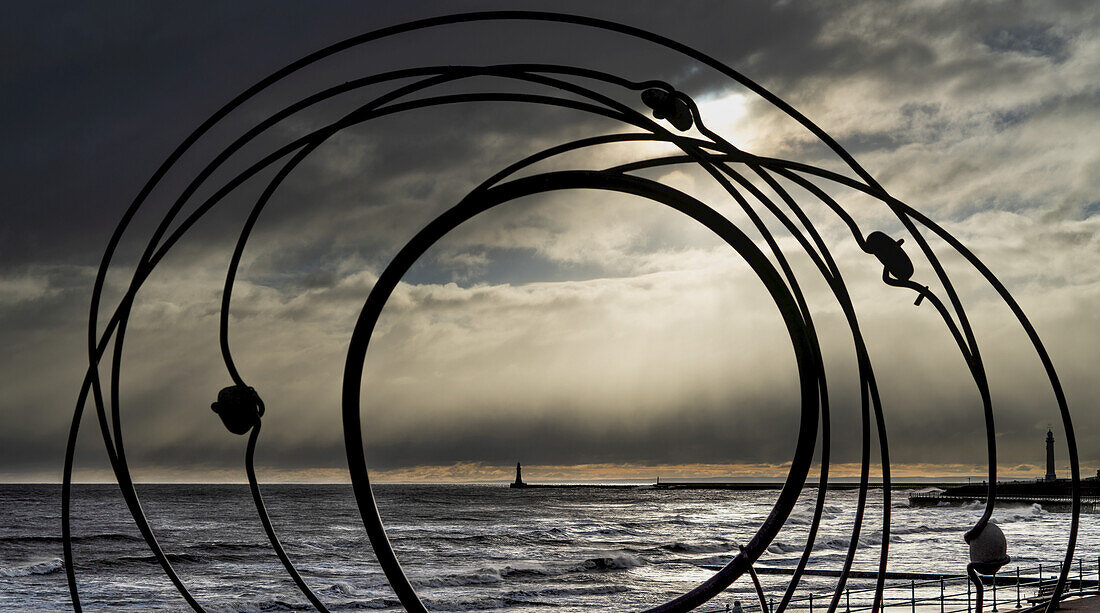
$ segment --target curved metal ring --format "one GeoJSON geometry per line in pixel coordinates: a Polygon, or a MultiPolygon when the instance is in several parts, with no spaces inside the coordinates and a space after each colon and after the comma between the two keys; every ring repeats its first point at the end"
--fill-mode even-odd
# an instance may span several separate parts
{"type": "Polygon", "coordinates": [[[475,191],[426,226],[398,252],[374,285],[357,320],[347,353],[342,390],[342,409],[346,449],[354,490],[360,509],[367,509],[362,518],[377,557],[403,606],[410,612],[428,612],[405,575],[389,542],[373,496],[365,460],[360,413],[360,396],[365,356],[375,325],[388,299],[407,270],[438,240],[466,221],[491,208],[525,196],[568,189],[595,189],[638,195],[677,210],[708,228],[733,248],[751,267],[768,291],[779,310],[791,338],[797,364],[801,395],[801,412],[799,433],[790,471],[773,509],[743,551],[711,578],[678,598],[647,610],[647,613],[679,613],[688,611],[711,599],[739,578],[764,551],[782,527],[802,491],[814,452],[818,422],[818,386],[822,374],[814,358],[815,341],[790,290],[769,260],[751,240],[729,220],[701,202],[661,183],[633,176],[597,171],[565,171],[522,178],[481,191],[475,191]]]}

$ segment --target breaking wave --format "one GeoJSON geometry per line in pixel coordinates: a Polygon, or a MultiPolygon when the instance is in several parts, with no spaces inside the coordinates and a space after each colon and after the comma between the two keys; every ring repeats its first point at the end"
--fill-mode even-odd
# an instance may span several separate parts
{"type": "Polygon", "coordinates": [[[63,562],[59,557],[44,561],[30,564],[10,566],[0,566],[0,577],[10,578],[15,577],[22,577],[36,575],[48,575],[62,571],[63,567],[63,562]]]}

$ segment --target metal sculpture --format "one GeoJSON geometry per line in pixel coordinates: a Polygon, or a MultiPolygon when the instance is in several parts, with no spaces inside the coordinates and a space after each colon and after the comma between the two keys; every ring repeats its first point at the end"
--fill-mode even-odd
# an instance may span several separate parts
{"type": "Polygon", "coordinates": [[[993,574],[1008,560],[1002,532],[991,522],[997,477],[993,406],[978,344],[959,296],[922,232],[931,231],[971,264],[1006,302],[1029,337],[1045,369],[1061,415],[1071,459],[1073,507],[1066,554],[1049,612],[1065,588],[1079,525],[1080,498],[1077,450],[1066,400],[1049,356],[1030,322],[1002,284],[976,256],[940,226],[891,195],[821,128],[763,87],[715,59],[681,43],[633,27],[589,17],[539,12],[504,11],[460,14],[420,20],[356,36],[306,56],[255,84],[216,112],[180,144],[140,190],[110,238],[92,292],[88,331],[88,368],[76,404],[66,452],[62,505],[65,567],[74,610],[81,610],[71,542],[70,507],[75,444],[87,402],[93,403],[108,457],[133,519],[168,578],[194,611],[205,611],[174,570],[143,513],[129,470],[123,443],[119,405],[119,377],[127,322],[138,292],[155,267],[193,225],[243,182],[272,165],[282,164],[253,207],[241,231],[230,261],[221,301],[220,342],[224,364],[234,385],[221,390],[212,408],[232,433],[247,434],[246,469],[256,510],[274,550],[301,591],[319,612],[328,610],[294,567],[269,522],[252,462],[265,408],[260,394],[247,385],[235,366],[229,342],[229,311],[237,269],[254,225],[283,180],[322,143],[346,128],[407,111],[463,103],[506,102],[567,108],[615,120],[637,132],[597,135],[551,147],[498,171],[421,231],[396,255],[367,297],[350,340],[343,380],[343,424],[350,474],[363,523],[379,562],[402,605],[409,611],[426,611],[391,547],[370,486],[361,433],[359,397],[363,365],[373,327],[390,293],[417,258],[449,231],[485,210],[532,194],[575,189],[603,190],[632,194],[684,213],[722,238],[751,266],[779,309],[795,350],[802,400],[798,440],[788,476],[770,515],[730,562],[714,576],[687,593],[648,611],[682,613],[710,600],[748,571],[763,601],[752,566],[784,524],[804,486],[820,433],[820,474],[812,522],[800,561],[775,611],[783,612],[794,594],[814,546],[827,490],[830,452],[829,396],[823,361],[811,313],[794,272],[754,203],[762,207],[794,237],[824,278],[842,310],[852,335],[861,388],[861,476],[850,545],[828,609],[836,611],[853,563],[867,502],[872,428],[878,441],[883,476],[882,537],[873,610],[881,606],[890,538],[890,461],[884,413],[872,364],[844,280],[825,243],[782,180],[806,190],[842,220],[860,249],[880,260],[883,283],[915,292],[917,307],[926,301],[941,315],[971,373],[984,408],[988,456],[988,497],[984,510],[966,537],[973,560],[968,569],[980,594],[982,584],[975,573],[993,574]],[[795,161],[756,156],[738,148],[708,128],[693,98],[670,83],[654,80],[639,82],[585,67],[542,64],[412,67],[363,77],[314,93],[260,121],[223,150],[182,190],[150,238],[125,293],[100,330],[104,282],[120,240],[154,188],[196,142],[235,109],[288,76],[340,52],[404,34],[463,23],[497,24],[516,21],[550,23],[617,33],[674,52],[714,70],[755,93],[809,130],[853,171],[858,179],[795,161]],[[232,156],[281,121],[330,98],[400,81],[413,80],[367,102],[342,118],[269,152],[218,188],[183,219],[178,218],[199,189],[232,156]],[[936,274],[947,301],[913,279],[914,266],[899,240],[875,230],[865,236],[855,219],[821,187],[830,183],[870,195],[893,213],[936,274]],[[695,163],[734,199],[766,241],[767,254],[728,219],[700,201],[666,185],[631,174],[641,169],[695,163]],[[513,178],[536,162],[607,143],[667,142],[680,150],[678,155],[633,161],[611,168],[558,171],[513,178]],[[476,91],[412,97],[445,85],[450,90],[483,75],[546,89],[549,95],[518,91],[476,91]],[[779,203],[766,196],[748,177],[760,178],[779,198],[779,203]],[[99,368],[109,348],[111,352],[107,390],[99,368]],[[616,97],[584,86],[588,81],[618,90],[616,97]],[[652,119],[634,108],[639,101],[652,112],[652,119]]]}

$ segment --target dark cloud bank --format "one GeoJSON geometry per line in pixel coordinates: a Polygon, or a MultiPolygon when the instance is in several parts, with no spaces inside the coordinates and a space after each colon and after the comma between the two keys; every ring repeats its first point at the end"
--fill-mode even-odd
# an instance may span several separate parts
{"type": "MultiPolygon", "coordinates": [[[[364,394],[371,465],[386,469],[460,463],[782,464],[790,455],[798,419],[794,369],[781,324],[750,272],[713,238],[676,216],[624,197],[536,198],[488,213],[434,247],[387,306],[368,360],[364,394]]],[[[1100,12],[1093,3],[973,3],[932,7],[919,3],[716,3],[555,5],[553,9],[615,19],[686,41],[756,78],[836,136],[892,192],[948,227],[1000,275],[1043,334],[1069,394],[1084,463],[1100,463],[1096,339],[1100,337],[1099,104],[1100,12]]],[[[0,478],[56,480],[73,401],[83,372],[85,318],[94,270],[110,231],[149,173],[194,126],[244,87],[303,54],[365,30],[451,10],[449,4],[396,7],[389,3],[299,4],[188,4],[8,7],[4,27],[2,182],[6,217],[0,240],[0,333],[8,350],[0,361],[0,478]]],[[[622,129],[610,122],[556,110],[487,104],[391,118],[334,137],[289,178],[256,229],[234,298],[233,340],[239,366],[269,400],[260,459],[273,473],[343,466],[338,390],[348,336],[364,297],[397,247],[489,173],[552,143],[622,129]]],[[[153,479],[179,469],[199,479],[237,467],[243,442],[226,434],[207,407],[227,379],[217,351],[217,300],[233,240],[261,183],[252,181],[180,244],[143,292],[128,340],[122,393],[129,457],[153,479]]],[[[369,72],[425,63],[484,63],[499,57],[593,65],[636,78],[667,78],[712,107],[715,128],[731,130],[749,150],[837,167],[804,132],[714,74],[616,37],[571,31],[566,41],[550,27],[453,28],[329,61],[236,116],[170,175],[155,210],[228,139],[269,111],[317,89],[369,72]]],[[[984,461],[980,404],[941,322],[877,280],[879,272],[829,215],[811,210],[853,289],[883,387],[895,462],[977,465],[984,461]]],[[[1039,463],[1042,433],[1059,419],[1040,368],[1011,316],[960,262],[947,258],[976,322],[995,392],[1004,465],[1039,463]]],[[[842,319],[822,287],[808,287],[831,362],[836,462],[857,461],[858,395],[842,319]]],[[[347,98],[280,125],[264,144],[287,141],[352,108],[347,98]]],[[[724,207],[733,207],[700,173],[672,169],[648,174],[724,207]]],[[[158,215],[139,219],[108,290],[115,299],[158,215]]],[[[869,228],[897,231],[883,213],[850,194],[836,194],[869,228]]],[[[87,421],[80,449],[82,467],[103,468],[94,422],[87,421]]],[[[573,158],[579,164],[613,165],[626,153],[611,149],[573,158]]],[[[501,7],[491,3],[464,3],[463,10],[501,7]]]]}

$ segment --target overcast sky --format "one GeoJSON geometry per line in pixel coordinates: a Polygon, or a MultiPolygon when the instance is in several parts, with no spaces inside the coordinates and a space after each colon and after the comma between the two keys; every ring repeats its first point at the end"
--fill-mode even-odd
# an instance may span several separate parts
{"type": "MultiPolygon", "coordinates": [[[[774,305],[748,266],[718,239],[689,219],[648,201],[594,192],[570,192],[512,202],[465,223],[421,258],[386,306],[367,357],[362,398],[369,464],[383,480],[505,479],[516,460],[531,465],[533,477],[782,476],[798,427],[797,377],[790,342],[774,305]]],[[[1074,417],[1085,475],[1100,467],[1100,349],[1100,5],[1085,2],[837,2],[559,3],[529,6],[612,19],[684,41],[741,71],[796,107],[843,144],[888,191],[946,227],[990,266],[1030,315],[1062,378],[1074,417]]],[[[515,3],[329,3],[201,3],[8,5],[2,23],[3,222],[0,234],[0,480],[59,480],[65,438],[84,368],[88,302],[96,268],[111,231],[148,177],[190,131],[232,97],[269,73],[318,48],[372,29],[451,11],[513,7],[515,3]]],[[[258,461],[267,480],[345,479],[339,391],[350,330],[374,281],[404,242],[489,175],[532,152],[579,138],[634,129],[577,111],[488,102],[412,111],[346,130],[320,147],[277,191],[246,250],[234,296],[231,338],[237,367],[267,402],[258,461]]],[[[573,26],[499,22],[443,28],[378,42],[324,61],[235,113],[181,161],[128,234],[108,281],[108,304],[114,305],[156,223],[188,180],[227,143],[284,105],[329,86],[386,70],[426,65],[549,62],[597,68],[636,80],[666,79],[696,99],[709,126],[745,150],[843,170],[814,137],[747,90],[682,56],[626,37],[573,26]]],[[[237,233],[272,171],[242,186],[178,244],[142,290],[128,334],[122,376],[122,408],[128,455],[139,480],[241,480],[244,439],[227,433],[208,406],[230,380],[219,356],[217,324],[221,287],[237,233]]],[[[882,391],[895,468],[902,475],[982,474],[985,454],[981,404],[961,357],[931,305],[913,306],[913,293],[883,285],[878,260],[860,251],[844,224],[805,192],[795,192],[827,242],[853,295],[882,391]]],[[[1045,428],[1053,426],[1065,475],[1064,434],[1046,378],[1019,325],[982,280],[941,242],[932,241],[965,300],[993,385],[1001,466],[1008,475],[1041,473],[1045,428]]],[[[834,459],[841,475],[858,470],[859,396],[850,336],[838,306],[793,238],[777,233],[803,283],[824,348],[833,404],[834,459]]],[[[331,121],[392,87],[348,94],[277,125],[198,193],[202,197],[263,154],[331,121]]],[[[671,166],[639,173],[703,199],[759,240],[731,197],[692,167],[671,166]]],[[[638,144],[591,149],[538,168],[597,168],[660,155],[668,149],[638,144]]],[[[905,236],[885,206],[846,189],[827,187],[864,230],[905,236]]],[[[94,419],[85,419],[77,461],[79,479],[104,478],[104,451],[94,419]]],[[[501,80],[479,79],[430,92],[548,91],[501,80]]],[[[920,283],[933,285],[934,273],[908,240],[920,283]]],[[[625,104],[644,110],[635,93],[602,87],[625,104]]]]}

